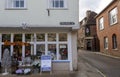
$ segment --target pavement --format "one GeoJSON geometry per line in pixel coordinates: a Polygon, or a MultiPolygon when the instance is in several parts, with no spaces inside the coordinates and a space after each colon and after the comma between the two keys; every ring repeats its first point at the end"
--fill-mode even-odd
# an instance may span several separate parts
{"type": "MultiPolygon", "coordinates": [[[[102,73],[97,69],[92,66],[82,59],[80,58],[78,58],[78,66],[78,71],[71,71],[73,72],[67,71],[54,71],[50,74],[49,72],[40,74],[41,73],[26,75],[18,75],[12,74],[4,75],[0,74],[0,77],[104,77],[106,76],[102,75],[102,73]]],[[[78,54],[78,57],[80,56],[79,52],[78,54]]]]}

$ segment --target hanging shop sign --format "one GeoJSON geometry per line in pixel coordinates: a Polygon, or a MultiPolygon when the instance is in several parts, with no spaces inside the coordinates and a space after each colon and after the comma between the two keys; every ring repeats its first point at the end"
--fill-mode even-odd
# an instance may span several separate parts
{"type": "Polygon", "coordinates": [[[4,45],[22,45],[20,46],[24,45],[27,46],[31,44],[29,43],[23,42],[17,41],[19,42],[12,42],[6,41],[5,40],[4,45]]]}
{"type": "Polygon", "coordinates": [[[42,55],[41,58],[41,72],[44,71],[51,71],[51,56],[47,55],[42,55]]]}

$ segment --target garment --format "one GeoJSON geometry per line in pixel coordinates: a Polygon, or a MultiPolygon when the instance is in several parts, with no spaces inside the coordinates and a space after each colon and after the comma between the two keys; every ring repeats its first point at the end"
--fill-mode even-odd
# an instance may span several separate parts
{"type": "Polygon", "coordinates": [[[11,57],[8,49],[5,49],[3,54],[2,63],[1,63],[3,68],[7,68],[11,67],[11,57]]]}

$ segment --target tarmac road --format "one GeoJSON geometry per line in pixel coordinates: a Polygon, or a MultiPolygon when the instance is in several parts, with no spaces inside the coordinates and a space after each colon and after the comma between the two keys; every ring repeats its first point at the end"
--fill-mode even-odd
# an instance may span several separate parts
{"type": "Polygon", "coordinates": [[[79,53],[80,54],[79,58],[83,59],[84,61],[88,62],[88,64],[92,65],[94,67],[99,70],[101,74],[105,77],[120,77],[120,59],[114,58],[99,54],[96,54],[96,52],[93,52],[80,50],[79,53]]]}

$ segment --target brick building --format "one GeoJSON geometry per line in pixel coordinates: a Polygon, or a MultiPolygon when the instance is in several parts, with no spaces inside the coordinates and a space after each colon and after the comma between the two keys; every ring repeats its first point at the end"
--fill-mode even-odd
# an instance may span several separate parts
{"type": "Polygon", "coordinates": [[[80,47],[82,49],[96,51],[100,50],[99,49],[99,45],[97,37],[96,26],[96,21],[94,17],[97,15],[96,13],[90,10],[89,9],[86,13],[86,17],[82,20],[80,22],[80,29],[78,31],[78,47],[80,47]]]}
{"type": "Polygon", "coordinates": [[[104,11],[102,11],[96,16],[97,26],[97,31],[98,37],[100,41],[100,51],[105,53],[108,54],[118,56],[120,56],[120,0],[113,0],[107,7],[102,10],[104,11]]]}

